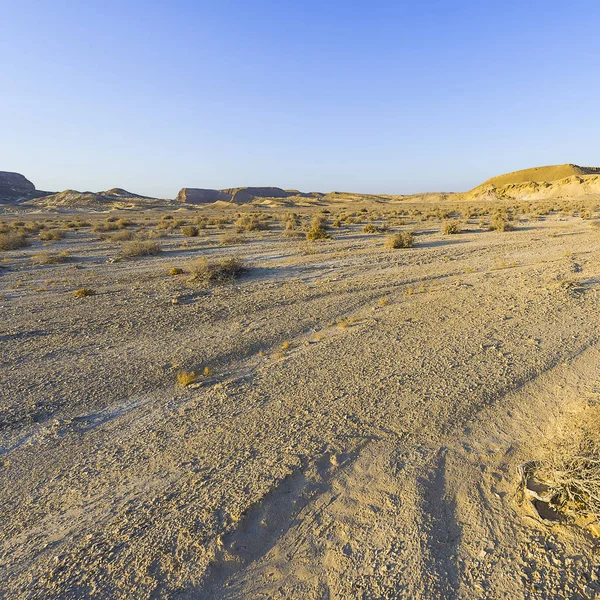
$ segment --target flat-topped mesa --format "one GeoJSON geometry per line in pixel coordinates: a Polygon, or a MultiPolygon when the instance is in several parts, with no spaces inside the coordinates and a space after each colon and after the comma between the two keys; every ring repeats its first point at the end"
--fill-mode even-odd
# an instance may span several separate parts
{"type": "Polygon", "coordinates": [[[232,196],[231,194],[221,190],[196,188],[182,188],[177,195],[175,199],[178,202],[193,204],[201,204],[212,203],[220,200],[223,201],[230,201],[232,196]]]}
{"type": "Polygon", "coordinates": [[[19,173],[0,171],[0,203],[18,203],[22,201],[46,195],[50,193],[37,190],[32,182],[19,173]]]}
{"type": "Polygon", "coordinates": [[[220,201],[224,201],[239,204],[251,203],[257,198],[285,198],[299,194],[296,190],[287,191],[277,187],[239,187],[237,188],[229,188],[221,190],[198,188],[182,188],[176,197],[176,201],[194,204],[205,204],[220,201]]]}

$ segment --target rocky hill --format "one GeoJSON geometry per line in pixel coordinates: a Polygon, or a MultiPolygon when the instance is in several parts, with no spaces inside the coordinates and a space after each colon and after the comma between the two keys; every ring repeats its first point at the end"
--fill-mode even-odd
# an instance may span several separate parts
{"type": "Polygon", "coordinates": [[[0,171],[0,204],[16,204],[28,200],[51,194],[51,192],[36,190],[35,185],[20,173],[0,171]]]}
{"type": "Polygon", "coordinates": [[[154,198],[136,194],[120,188],[113,188],[109,190],[97,192],[68,190],[23,202],[22,204],[26,206],[50,209],[53,208],[88,208],[92,209],[105,208],[129,208],[152,205],[163,202],[154,198]]]}

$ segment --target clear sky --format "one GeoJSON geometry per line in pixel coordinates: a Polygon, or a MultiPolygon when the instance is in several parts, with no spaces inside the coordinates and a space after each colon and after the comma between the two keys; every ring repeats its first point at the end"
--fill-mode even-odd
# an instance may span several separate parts
{"type": "Polygon", "coordinates": [[[469,189],[494,174],[534,166],[567,162],[600,166],[600,2],[596,0],[418,0],[300,0],[122,1],[102,0],[2,0],[0,47],[0,170],[21,172],[43,190],[101,190],[117,186],[154,196],[173,197],[181,187],[229,187],[245,185],[272,185],[309,191],[343,190],[388,193],[469,189]]]}

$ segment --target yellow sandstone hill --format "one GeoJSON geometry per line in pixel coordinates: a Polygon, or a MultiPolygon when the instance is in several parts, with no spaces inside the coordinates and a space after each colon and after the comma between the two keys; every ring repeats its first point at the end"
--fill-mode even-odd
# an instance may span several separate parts
{"type": "Polygon", "coordinates": [[[557,165],[532,168],[509,173],[491,178],[475,188],[464,194],[465,199],[545,199],[600,194],[600,168],[594,167],[583,167],[572,164],[557,165]]]}

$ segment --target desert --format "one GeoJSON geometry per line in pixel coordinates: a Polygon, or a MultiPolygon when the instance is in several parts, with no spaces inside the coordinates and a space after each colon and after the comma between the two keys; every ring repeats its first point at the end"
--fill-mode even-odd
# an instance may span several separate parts
{"type": "Polygon", "coordinates": [[[341,598],[593,598],[600,594],[596,462],[598,458],[600,224],[600,190],[595,169],[563,165],[493,179],[469,192],[391,196],[258,188],[184,189],[174,200],[155,199],[114,187],[107,192],[39,192],[12,173],[7,175],[0,215],[0,598],[85,598],[341,598]]]}

